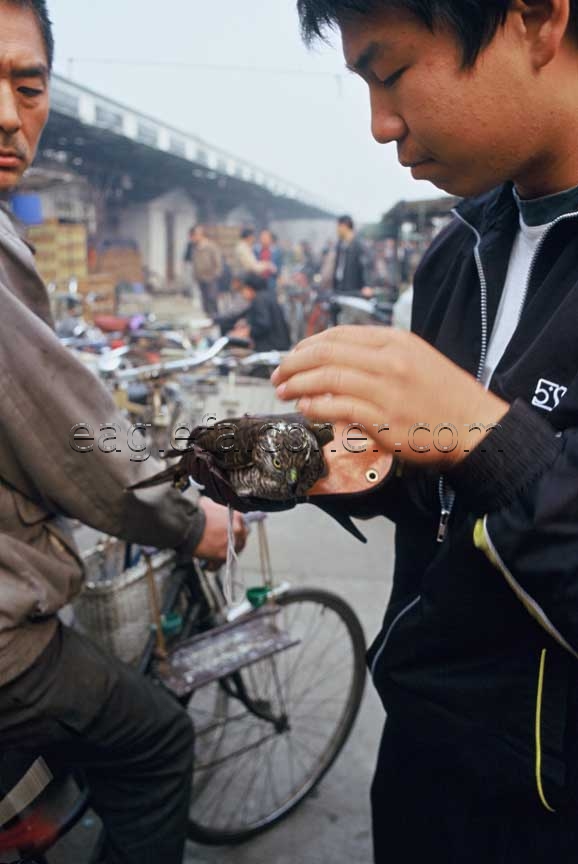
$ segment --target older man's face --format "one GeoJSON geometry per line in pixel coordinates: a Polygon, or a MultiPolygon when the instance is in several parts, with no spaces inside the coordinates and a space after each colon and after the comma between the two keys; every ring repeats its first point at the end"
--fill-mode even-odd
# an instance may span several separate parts
{"type": "Polygon", "coordinates": [[[39,25],[33,11],[0,0],[0,192],[12,189],[18,182],[35,157],[39,140],[48,117],[49,109],[49,76],[46,52],[39,25]]]}

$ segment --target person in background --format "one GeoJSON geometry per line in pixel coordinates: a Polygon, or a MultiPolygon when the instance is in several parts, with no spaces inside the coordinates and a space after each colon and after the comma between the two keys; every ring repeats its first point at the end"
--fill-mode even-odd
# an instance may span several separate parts
{"type": "Polygon", "coordinates": [[[233,276],[237,281],[246,274],[249,273],[267,278],[274,273],[274,265],[269,261],[259,261],[255,253],[256,236],[254,228],[250,227],[244,227],[241,232],[240,239],[235,248],[234,259],[233,276]]]}
{"type": "Polygon", "coordinates": [[[183,257],[183,261],[186,266],[185,271],[188,283],[183,286],[183,296],[191,299],[193,296],[194,279],[193,270],[193,239],[194,227],[190,229],[183,257]]]}
{"type": "Polygon", "coordinates": [[[304,239],[299,245],[300,249],[299,257],[302,270],[307,279],[309,284],[311,284],[319,269],[319,263],[317,260],[310,242],[304,239]]]}
{"type": "Polygon", "coordinates": [[[206,237],[204,226],[197,225],[191,230],[192,250],[192,264],[194,277],[200,289],[203,309],[207,317],[212,319],[218,316],[219,281],[223,273],[223,256],[217,244],[206,237]]]}
{"type": "Polygon", "coordinates": [[[263,229],[260,234],[260,240],[254,249],[255,256],[259,262],[268,264],[271,271],[267,278],[269,288],[275,295],[277,290],[277,282],[283,266],[283,253],[278,245],[276,236],[269,229],[263,229]]]}
{"type": "Polygon", "coordinates": [[[372,297],[374,293],[371,283],[372,276],[370,256],[368,250],[356,235],[352,218],[348,215],[342,215],[337,222],[337,230],[338,240],[335,252],[335,267],[333,275],[333,291],[338,294],[343,294],[368,298],[372,297]]]}
{"type": "Polygon", "coordinates": [[[255,351],[260,352],[289,350],[291,343],[289,329],[283,311],[276,298],[268,288],[266,279],[252,273],[246,273],[239,278],[240,292],[247,304],[245,308],[234,314],[220,317],[217,321],[223,333],[249,339],[255,351]]]}

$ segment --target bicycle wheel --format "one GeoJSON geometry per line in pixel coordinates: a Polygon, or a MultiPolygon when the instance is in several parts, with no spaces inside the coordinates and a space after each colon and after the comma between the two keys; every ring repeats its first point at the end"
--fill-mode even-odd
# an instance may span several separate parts
{"type": "Polygon", "coordinates": [[[328,592],[306,588],[291,590],[278,598],[278,627],[290,633],[297,646],[245,668],[238,675],[200,689],[191,698],[188,708],[196,728],[195,777],[189,824],[189,838],[208,845],[237,844],[269,828],[289,814],[318,784],[340,753],[350,733],[360,707],[366,678],[364,634],[357,616],[344,600],[328,592]]]}

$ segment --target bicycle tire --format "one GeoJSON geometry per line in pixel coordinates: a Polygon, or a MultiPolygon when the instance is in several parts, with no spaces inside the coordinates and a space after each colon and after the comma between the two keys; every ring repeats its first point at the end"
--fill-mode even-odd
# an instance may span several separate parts
{"type": "MultiPolygon", "coordinates": [[[[196,759],[195,771],[207,771],[194,786],[189,823],[189,838],[205,845],[234,845],[245,841],[271,828],[285,818],[315,789],[334,763],[350,735],[361,705],[366,680],[365,641],[362,627],[355,613],[343,599],[331,592],[310,588],[296,588],[276,599],[282,611],[306,605],[320,609],[318,617],[311,612],[311,619],[315,622],[330,611],[339,625],[339,629],[349,637],[348,649],[351,673],[343,707],[333,729],[327,731],[327,744],[307,773],[297,783],[291,778],[291,788],[283,800],[275,802],[275,806],[244,822],[243,817],[249,800],[256,797],[257,768],[245,793],[239,790],[239,814],[234,813],[226,824],[202,812],[203,797],[210,794],[222,809],[226,795],[233,795],[233,809],[235,805],[235,789],[242,786],[234,767],[224,774],[220,769],[229,761],[239,759],[234,749],[231,756],[224,756],[219,748],[227,745],[226,724],[243,721],[243,715],[238,715],[237,701],[230,697],[223,698],[222,685],[220,697],[211,694],[212,684],[194,694],[188,706],[195,722],[194,699],[205,690],[202,698],[211,706],[211,700],[218,699],[219,710],[227,713],[216,718],[205,741],[201,729],[197,729],[196,751],[201,763],[208,752],[214,761],[214,771],[206,761],[200,769],[196,759]],[[214,728],[218,741],[210,736],[214,728]]],[[[295,714],[288,720],[295,725],[264,738],[264,744],[251,744],[251,735],[261,722],[249,713],[240,729],[242,744],[239,769],[247,765],[247,754],[273,740],[269,753],[277,753],[276,746],[280,740],[290,741],[296,722],[295,714]]],[[[302,639],[291,658],[292,665],[283,698],[288,698],[296,675],[301,672],[307,647],[302,639]]],[[[269,660],[260,662],[242,671],[245,680],[256,687],[255,676],[269,660]]],[[[327,649],[313,667],[318,676],[328,654],[327,649]]],[[[261,762],[272,777],[272,756],[265,765],[262,753],[261,762]]],[[[320,679],[313,690],[315,697],[325,680],[320,679]]],[[[286,744],[289,754],[297,740],[286,744]]],[[[289,652],[285,652],[285,669],[288,662],[289,652]]],[[[339,675],[345,666],[340,661],[339,675]]],[[[307,721],[311,722],[311,714],[305,714],[307,721]]],[[[293,774],[288,757],[289,774],[293,774]]],[[[327,725],[324,716],[322,730],[327,725]]],[[[278,771],[278,780],[283,778],[278,771]]]]}

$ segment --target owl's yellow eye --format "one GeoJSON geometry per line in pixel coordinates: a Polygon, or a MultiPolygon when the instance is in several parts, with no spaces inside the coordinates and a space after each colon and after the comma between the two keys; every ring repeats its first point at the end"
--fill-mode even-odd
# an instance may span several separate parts
{"type": "Polygon", "coordinates": [[[282,466],[282,464],[279,458],[275,457],[273,460],[273,465],[275,469],[280,470],[281,470],[282,466]]]}

